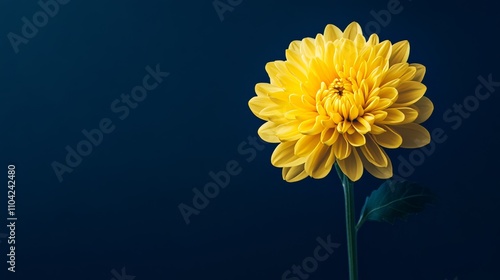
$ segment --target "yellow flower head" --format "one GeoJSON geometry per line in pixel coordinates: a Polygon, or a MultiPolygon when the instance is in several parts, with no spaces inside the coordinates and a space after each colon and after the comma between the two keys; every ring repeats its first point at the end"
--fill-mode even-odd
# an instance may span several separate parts
{"type": "Polygon", "coordinates": [[[364,168],[375,177],[383,179],[392,177],[392,164],[384,149],[423,147],[430,142],[429,132],[419,124],[429,118],[433,110],[433,104],[424,94],[427,87],[421,83],[426,69],[422,64],[408,63],[409,41],[401,41],[394,44],[387,40],[380,43],[377,35],[373,34],[366,40],[358,23],[352,22],[343,32],[334,25],[327,25],[323,34],[291,43],[286,51],[286,61],[267,62],[266,69],[271,83],[260,83],[255,86],[256,95],[249,102],[249,107],[256,116],[266,121],[258,130],[259,136],[268,143],[280,143],[273,152],[271,161],[274,166],[283,168],[283,178],[289,182],[299,181],[307,177],[324,178],[331,170],[336,161],[343,172],[353,181],[360,180],[364,168]]]}

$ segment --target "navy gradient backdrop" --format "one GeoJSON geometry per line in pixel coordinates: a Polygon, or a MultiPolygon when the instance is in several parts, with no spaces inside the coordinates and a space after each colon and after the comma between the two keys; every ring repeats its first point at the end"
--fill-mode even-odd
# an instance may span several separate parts
{"type": "MultiPolygon", "coordinates": [[[[275,146],[267,143],[262,151],[251,150],[247,138],[254,137],[262,122],[251,114],[247,105],[256,83],[268,81],[264,68],[266,62],[284,58],[284,51],[290,41],[320,33],[329,22],[343,28],[353,20],[364,26],[375,18],[370,12],[385,9],[390,1],[244,1],[220,19],[211,1],[108,1],[100,3],[73,0],[61,7],[57,14],[15,53],[7,36],[8,32],[21,33],[22,17],[31,18],[40,8],[36,1],[4,1],[0,2],[0,128],[0,170],[6,174],[8,164],[16,164],[17,183],[16,274],[7,273],[7,239],[0,239],[0,279],[117,279],[112,272],[124,269],[137,280],[166,279],[281,279],[284,272],[311,255],[317,244],[316,237],[328,237],[341,245],[308,279],[347,279],[347,265],[343,194],[338,178],[332,174],[323,180],[308,179],[292,185],[281,180],[281,170],[271,166],[269,158],[275,146]],[[111,119],[115,128],[71,173],[65,173],[60,183],[51,166],[55,160],[64,164],[67,144],[74,148],[84,137],[81,131],[95,129],[103,118],[111,119]],[[199,214],[190,217],[190,225],[186,224],[178,208],[181,202],[192,206],[193,188],[199,189],[212,180],[208,173],[222,171],[231,160],[238,162],[241,171],[199,214]],[[171,74],[122,120],[110,108],[111,102],[141,83],[148,65],[157,66],[171,74]]],[[[436,143],[433,152],[407,178],[429,186],[439,197],[437,203],[405,222],[386,224],[367,223],[359,234],[360,279],[436,280],[455,279],[497,279],[500,244],[498,218],[500,192],[497,179],[498,138],[492,133],[499,128],[497,108],[499,88],[459,125],[457,119],[445,119],[442,114],[473,94],[481,76],[500,80],[497,32],[500,21],[497,8],[487,1],[480,0],[463,5],[417,0],[401,0],[401,10],[379,32],[380,37],[394,42],[405,39],[411,42],[410,61],[426,65],[427,96],[436,104],[434,114],[425,125],[429,130],[443,129],[447,136],[445,143],[436,143]]],[[[355,187],[358,212],[364,200],[380,183],[367,174],[355,187]]],[[[7,177],[0,175],[0,233],[6,233],[7,177]]],[[[409,157],[410,150],[390,151],[396,169],[399,165],[398,156],[409,157]]]]}

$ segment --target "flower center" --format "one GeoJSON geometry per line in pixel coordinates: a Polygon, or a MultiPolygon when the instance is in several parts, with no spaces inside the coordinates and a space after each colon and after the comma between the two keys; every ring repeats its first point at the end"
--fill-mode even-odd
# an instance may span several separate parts
{"type": "Polygon", "coordinates": [[[323,112],[331,117],[337,123],[345,120],[350,121],[354,120],[359,114],[351,114],[352,109],[354,106],[354,111],[358,112],[357,108],[361,104],[356,104],[352,90],[352,84],[347,79],[337,78],[328,86],[323,82],[321,88],[318,92],[317,99],[319,107],[319,112],[323,112]]]}
{"type": "Polygon", "coordinates": [[[352,94],[350,91],[351,91],[351,85],[348,81],[346,82],[341,78],[337,78],[329,85],[328,89],[331,93],[332,94],[337,94],[341,96],[343,96],[345,90],[352,94]]]}
{"type": "MultiPolygon", "coordinates": [[[[355,122],[356,126],[359,121],[358,118],[362,118],[364,114],[363,104],[356,98],[352,88],[352,84],[349,79],[341,78],[337,78],[328,85],[324,82],[322,84],[316,95],[316,107],[319,114],[328,117],[328,121],[323,121],[325,128],[331,128],[335,127],[341,133],[346,133],[351,134],[355,132],[355,128],[351,125],[355,122]]],[[[368,130],[364,130],[359,132],[365,134],[368,130]]]]}

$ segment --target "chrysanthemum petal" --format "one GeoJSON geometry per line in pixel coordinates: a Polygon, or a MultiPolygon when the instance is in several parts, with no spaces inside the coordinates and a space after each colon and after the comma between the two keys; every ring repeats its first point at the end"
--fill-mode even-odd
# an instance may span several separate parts
{"type": "Polygon", "coordinates": [[[326,41],[330,41],[332,42],[338,39],[342,38],[343,34],[341,30],[336,26],[332,24],[328,24],[325,29],[324,32],[324,36],[326,41]]]}
{"type": "Polygon", "coordinates": [[[395,89],[397,88],[391,87],[383,87],[385,88],[381,88],[378,94],[379,97],[391,100],[393,103],[398,97],[398,90],[395,89]]]}
{"type": "Polygon", "coordinates": [[[344,31],[343,35],[343,39],[344,38],[351,40],[354,40],[357,34],[362,34],[362,30],[360,25],[356,22],[353,22],[349,24],[344,31]]]}
{"type": "Polygon", "coordinates": [[[277,125],[275,123],[271,122],[265,122],[258,130],[258,135],[265,141],[269,143],[279,143],[280,139],[276,136],[276,129],[277,125]]]}
{"type": "Polygon", "coordinates": [[[371,113],[374,115],[375,122],[379,123],[385,119],[387,117],[388,113],[388,112],[385,111],[385,109],[383,110],[378,110],[371,113]]]}
{"type": "Polygon", "coordinates": [[[255,92],[256,92],[258,96],[268,96],[274,93],[278,92],[282,92],[285,91],[281,88],[277,86],[267,83],[257,83],[255,87],[255,92]]]}
{"type": "Polygon", "coordinates": [[[389,108],[384,110],[387,112],[387,115],[384,120],[383,120],[377,123],[384,124],[395,124],[402,123],[405,119],[405,114],[401,111],[395,108],[389,108]]]}
{"type": "Polygon", "coordinates": [[[300,124],[298,127],[298,132],[299,132],[305,135],[312,135],[320,133],[323,129],[323,127],[321,123],[322,118],[321,116],[317,116],[317,117],[313,119],[309,119],[302,122],[300,124]]]}
{"type": "Polygon", "coordinates": [[[359,155],[356,149],[353,149],[350,155],[346,158],[341,160],[337,160],[339,166],[344,174],[352,181],[356,181],[360,179],[363,173],[363,165],[359,155]]]}
{"type": "Polygon", "coordinates": [[[316,107],[305,101],[305,100],[302,95],[294,94],[290,94],[289,97],[289,103],[295,107],[303,110],[306,112],[311,111],[315,111],[316,107]]]}
{"type": "Polygon", "coordinates": [[[372,125],[371,128],[371,133],[372,135],[376,135],[381,134],[386,132],[387,131],[383,128],[377,125],[372,125]]]}
{"type": "Polygon", "coordinates": [[[307,78],[307,73],[303,65],[299,62],[297,57],[295,57],[300,55],[290,50],[287,50],[287,67],[290,73],[295,76],[298,80],[306,80],[307,78]]]}
{"type": "Polygon", "coordinates": [[[372,46],[375,45],[379,44],[379,38],[377,34],[376,33],[372,33],[374,34],[371,34],[367,42],[367,44],[372,45],[372,46]]]}
{"type": "Polygon", "coordinates": [[[387,83],[389,83],[397,79],[401,78],[401,77],[405,72],[409,66],[407,63],[398,63],[390,66],[389,70],[384,74],[384,77],[381,82],[383,88],[384,87],[385,87],[387,83]]]}
{"type": "Polygon", "coordinates": [[[314,40],[315,46],[315,56],[318,57],[323,57],[324,52],[325,48],[325,43],[324,36],[321,34],[317,34],[317,35],[314,40]]]}
{"type": "Polygon", "coordinates": [[[354,133],[350,134],[348,133],[344,134],[346,137],[346,139],[351,146],[357,147],[365,145],[366,141],[365,136],[362,134],[356,131],[354,133]]]}
{"type": "Polygon", "coordinates": [[[334,60],[335,66],[339,68],[340,71],[347,71],[349,70],[348,66],[353,64],[356,59],[357,55],[357,49],[354,44],[354,42],[350,40],[342,39],[339,44],[339,46],[337,50],[334,54],[334,60]],[[338,51],[341,50],[343,51],[338,51]]]}
{"type": "Polygon", "coordinates": [[[335,155],[337,159],[343,159],[347,158],[350,154],[353,146],[349,145],[343,134],[339,136],[337,140],[332,147],[333,150],[335,155]]]}
{"type": "Polygon", "coordinates": [[[393,104],[393,101],[389,99],[380,99],[378,102],[377,106],[376,106],[375,110],[384,110],[393,104]]]}
{"type": "Polygon", "coordinates": [[[302,54],[309,58],[311,58],[315,56],[315,44],[314,39],[310,38],[306,38],[302,40],[301,48],[300,50],[302,54]]]}
{"type": "Polygon", "coordinates": [[[288,142],[283,142],[278,145],[273,152],[271,158],[271,162],[274,166],[279,167],[288,167],[295,166],[301,164],[305,162],[305,158],[296,156],[294,153],[294,147],[297,141],[286,141],[288,142]]]}
{"type": "Polygon", "coordinates": [[[422,147],[430,143],[430,134],[427,129],[420,125],[415,123],[409,123],[402,125],[397,125],[392,127],[403,139],[401,146],[403,148],[417,148],[422,147]]]}
{"type": "Polygon", "coordinates": [[[317,80],[323,81],[327,81],[331,79],[331,73],[328,73],[328,68],[324,61],[316,56],[316,58],[312,58],[310,62],[310,67],[315,70],[314,71],[310,71],[308,76],[309,78],[313,75],[319,79],[317,80]]]}
{"type": "Polygon", "coordinates": [[[416,102],[413,106],[415,106],[418,111],[418,116],[415,120],[416,123],[421,123],[427,120],[431,115],[434,109],[434,106],[430,99],[425,96],[424,96],[416,102]]]}
{"type": "Polygon", "coordinates": [[[418,82],[422,82],[422,81],[424,77],[426,72],[426,68],[424,65],[416,63],[413,63],[409,65],[412,66],[416,68],[416,72],[413,78],[413,80],[418,82]]]}
{"type": "Polygon", "coordinates": [[[265,65],[265,69],[270,79],[270,80],[273,85],[281,87],[282,85],[277,76],[280,73],[276,65],[276,62],[269,62],[265,65]]]}
{"type": "Polygon", "coordinates": [[[381,84],[383,85],[380,87],[390,87],[397,88],[401,82],[401,79],[397,78],[398,79],[394,79],[386,82],[384,80],[381,84]]]}
{"type": "Polygon", "coordinates": [[[255,91],[259,97],[267,97],[273,102],[277,105],[284,106],[288,100],[288,93],[285,92],[284,89],[268,83],[258,83],[255,87],[255,91]]]}
{"type": "Polygon", "coordinates": [[[269,106],[264,108],[259,112],[257,116],[262,119],[271,121],[277,123],[282,123],[283,121],[287,121],[284,116],[284,114],[281,107],[275,105],[271,105],[269,106]]]}
{"type": "Polygon", "coordinates": [[[389,58],[391,55],[393,46],[392,45],[390,41],[386,40],[384,41],[378,45],[377,46],[377,56],[379,56],[383,58],[384,60],[389,58]]]}
{"type": "Polygon", "coordinates": [[[357,106],[352,106],[349,111],[349,118],[350,120],[354,120],[358,118],[359,114],[359,110],[357,106]]]}
{"type": "Polygon", "coordinates": [[[358,153],[360,154],[360,158],[362,162],[365,169],[371,174],[375,177],[381,179],[388,179],[392,177],[393,175],[393,168],[392,163],[389,157],[387,157],[387,166],[385,167],[380,167],[373,164],[367,159],[363,153],[358,153]]]}
{"type": "Polygon", "coordinates": [[[365,110],[366,112],[370,112],[374,110],[378,107],[378,104],[380,100],[380,97],[376,96],[371,98],[367,101],[367,105],[365,106],[365,110]]]}
{"type": "Polygon", "coordinates": [[[352,126],[355,128],[358,133],[365,134],[371,131],[371,126],[364,118],[360,117],[358,118],[352,122],[352,126]]]}
{"type": "Polygon", "coordinates": [[[330,146],[325,145],[320,142],[311,154],[310,154],[305,163],[305,169],[308,175],[316,179],[323,178],[330,172],[335,161],[335,157],[333,152],[330,146]]]}
{"type": "Polygon", "coordinates": [[[284,114],[284,118],[288,120],[294,120],[303,121],[311,118],[315,118],[317,115],[317,113],[313,111],[306,111],[303,109],[291,109],[293,110],[286,111],[284,114]]]}
{"type": "Polygon", "coordinates": [[[296,52],[300,52],[300,48],[301,42],[300,40],[296,40],[292,41],[289,45],[288,49],[289,49],[296,52]]]}
{"type": "MultiPolygon", "coordinates": [[[[350,69],[353,71],[358,71],[352,76],[357,78],[355,80],[359,83],[363,81],[364,78],[365,80],[367,73],[367,65],[366,61],[362,61],[359,66],[357,70],[356,70],[353,68],[350,69]]],[[[359,93],[359,91],[355,91],[355,95],[357,95],[356,93],[359,93]]],[[[363,94],[359,94],[361,96],[363,96],[363,94]]],[[[359,57],[358,58],[359,60],[359,57]]]]}
{"type": "Polygon", "coordinates": [[[356,47],[360,50],[364,47],[366,43],[366,39],[365,38],[362,34],[363,33],[358,33],[355,37],[354,42],[356,47]]]}
{"type": "Polygon", "coordinates": [[[307,135],[303,136],[299,139],[295,145],[294,150],[295,155],[299,156],[300,157],[305,157],[312,153],[312,152],[316,147],[320,141],[320,135],[318,134],[316,135],[307,135]]]}
{"type": "Polygon", "coordinates": [[[321,121],[322,126],[325,128],[323,131],[328,129],[330,128],[334,128],[336,125],[335,121],[331,118],[324,118],[326,119],[322,120],[321,121]]]}
{"type": "Polygon", "coordinates": [[[371,74],[370,75],[367,80],[367,82],[371,82],[368,85],[370,89],[377,83],[375,78],[379,77],[381,81],[383,72],[382,70],[385,65],[388,64],[387,60],[381,56],[377,56],[375,59],[367,61],[367,72],[371,74]]]}
{"type": "Polygon", "coordinates": [[[304,165],[306,164],[300,164],[300,165],[289,167],[284,167],[282,170],[282,176],[285,181],[290,182],[296,182],[301,180],[307,177],[307,173],[305,172],[304,165]]]}
{"type": "Polygon", "coordinates": [[[325,64],[327,72],[331,74],[331,78],[332,78],[338,75],[338,74],[335,69],[335,66],[333,62],[334,55],[336,51],[335,48],[334,44],[331,42],[327,42],[325,48],[323,58],[323,60],[325,64]]]}
{"type": "Polygon", "coordinates": [[[339,133],[346,133],[352,125],[352,123],[350,121],[346,120],[343,121],[337,124],[337,129],[339,133]]]}
{"type": "Polygon", "coordinates": [[[414,80],[413,79],[416,73],[416,68],[417,67],[409,66],[403,73],[401,77],[400,78],[401,82],[402,81],[414,80]]]}
{"type": "Polygon", "coordinates": [[[393,45],[392,53],[389,60],[390,65],[392,65],[398,63],[406,63],[408,59],[410,51],[410,46],[408,41],[407,40],[403,40],[403,41],[398,42],[393,45]]]}
{"type": "Polygon", "coordinates": [[[418,109],[417,111],[416,109],[409,107],[401,107],[397,109],[402,112],[404,115],[404,121],[403,121],[399,124],[404,124],[408,123],[415,122],[415,121],[419,115],[418,109]]]}
{"type": "Polygon", "coordinates": [[[297,140],[302,136],[298,130],[297,129],[300,123],[300,121],[293,120],[295,121],[291,121],[284,123],[281,124],[276,127],[276,136],[282,141],[293,141],[297,140]]]}
{"type": "Polygon", "coordinates": [[[324,129],[321,133],[321,142],[325,144],[330,146],[334,144],[337,140],[340,135],[336,128],[331,128],[329,129],[324,129]]]}
{"type": "Polygon", "coordinates": [[[270,107],[274,107],[275,105],[268,97],[260,96],[256,96],[250,99],[248,104],[250,109],[254,115],[264,120],[269,120],[269,117],[261,114],[262,111],[270,107]]]}
{"type": "Polygon", "coordinates": [[[276,78],[284,89],[289,92],[299,92],[300,88],[300,81],[294,76],[287,69],[285,70],[289,73],[280,73],[276,75],[276,78]]]}
{"type": "Polygon", "coordinates": [[[420,99],[424,95],[426,91],[426,86],[419,82],[411,81],[405,81],[400,84],[397,89],[398,89],[399,95],[397,100],[396,105],[403,107],[408,106],[414,103],[420,99]]]}
{"type": "Polygon", "coordinates": [[[398,134],[392,129],[386,125],[381,125],[379,126],[385,130],[385,132],[374,136],[375,141],[381,146],[383,147],[392,149],[400,147],[403,141],[402,137],[398,134]]]}
{"type": "Polygon", "coordinates": [[[373,138],[373,136],[370,136],[366,137],[366,145],[360,147],[360,150],[369,162],[378,167],[386,167],[388,163],[388,157],[384,150],[377,144],[373,138]]]}

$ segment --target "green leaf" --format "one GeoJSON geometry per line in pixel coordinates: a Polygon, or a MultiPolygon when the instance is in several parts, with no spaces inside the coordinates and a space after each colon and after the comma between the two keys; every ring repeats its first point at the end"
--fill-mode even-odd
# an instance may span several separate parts
{"type": "Polygon", "coordinates": [[[359,229],[366,220],[377,221],[385,221],[393,224],[397,219],[405,219],[408,215],[417,213],[423,210],[426,203],[431,203],[435,198],[429,189],[412,182],[406,181],[401,181],[387,180],[367,198],[361,212],[361,216],[356,228],[359,229]]]}

